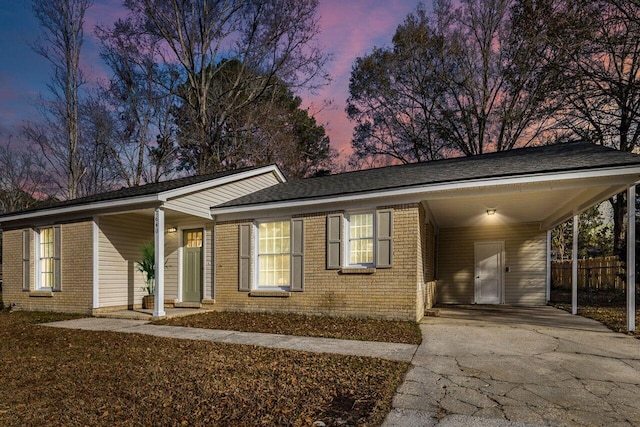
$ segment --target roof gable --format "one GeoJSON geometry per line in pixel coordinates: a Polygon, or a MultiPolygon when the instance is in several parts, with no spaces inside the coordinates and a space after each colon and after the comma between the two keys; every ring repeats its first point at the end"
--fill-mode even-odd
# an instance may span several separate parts
{"type": "Polygon", "coordinates": [[[0,215],[0,220],[4,223],[19,218],[23,218],[32,215],[43,216],[53,212],[58,213],[66,211],[72,211],[76,212],[109,205],[114,206],[130,206],[138,201],[143,202],[157,201],[158,202],[211,188],[233,181],[271,172],[281,182],[286,180],[275,164],[262,167],[250,167],[202,175],[198,175],[133,187],[125,187],[117,190],[65,201],[55,202],[29,209],[10,213],[5,215],[0,215]]]}

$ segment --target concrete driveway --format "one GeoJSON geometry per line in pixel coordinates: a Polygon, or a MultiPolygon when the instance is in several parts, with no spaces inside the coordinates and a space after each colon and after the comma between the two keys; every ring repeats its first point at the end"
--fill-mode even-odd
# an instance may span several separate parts
{"type": "Polygon", "coordinates": [[[640,426],[640,340],[610,331],[599,323],[549,307],[523,308],[493,306],[462,306],[441,309],[441,318],[426,318],[422,323],[423,343],[418,349],[404,383],[399,389],[394,401],[394,408],[385,421],[385,426],[504,426],[527,425],[596,426],[640,426]]]}

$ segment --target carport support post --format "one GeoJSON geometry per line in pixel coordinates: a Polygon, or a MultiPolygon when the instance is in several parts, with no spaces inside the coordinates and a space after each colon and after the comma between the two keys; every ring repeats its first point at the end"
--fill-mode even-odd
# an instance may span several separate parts
{"type": "Polygon", "coordinates": [[[153,317],[159,317],[166,315],[164,308],[164,248],[165,244],[164,233],[165,224],[164,217],[164,209],[160,207],[155,209],[154,216],[154,233],[155,255],[155,289],[154,308],[153,317]]]}
{"type": "Polygon", "coordinates": [[[578,300],[577,295],[578,288],[577,284],[578,280],[578,243],[579,221],[579,215],[574,215],[573,220],[573,239],[572,262],[572,314],[576,315],[577,313],[578,300]]]}
{"type": "Polygon", "coordinates": [[[636,238],[636,223],[635,219],[636,215],[636,196],[635,185],[631,185],[627,191],[627,319],[628,331],[635,331],[635,316],[636,306],[635,302],[636,288],[635,270],[636,264],[635,244],[636,238]]]}

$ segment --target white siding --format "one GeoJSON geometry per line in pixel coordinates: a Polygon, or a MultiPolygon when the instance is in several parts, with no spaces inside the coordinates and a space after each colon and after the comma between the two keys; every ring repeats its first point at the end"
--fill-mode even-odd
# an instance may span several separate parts
{"type": "Polygon", "coordinates": [[[165,300],[178,299],[178,263],[179,241],[179,232],[171,232],[169,233],[165,233],[165,257],[166,261],[165,266],[165,300]]]}
{"type": "Polygon", "coordinates": [[[443,303],[458,303],[469,304],[474,302],[474,242],[485,241],[504,241],[505,258],[504,267],[510,267],[510,272],[504,272],[505,288],[505,303],[516,305],[545,305],[546,279],[546,231],[541,231],[538,224],[517,224],[510,225],[440,229],[438,240],[438,264],[437,301],[443,303]]]}
{"type": "Polygon", "coordinates": [[[140,305],[143,296],[144,276],[137,269],[136,263],[141,257],[141,248],[143,244],[153,239],[153,218],[132,214],[121,214],[123,215],[104,216],[99,218],[98,252],[99,256],[99,303],[100,307],[140,305]]]}
{"type": "Polygon", "coordinates": [[[249,178],[243,180],[222,185],[211,189],[200,191],[173,199],[166,203],[165,207],[172,210],[207,218],[209,217],[209,211],[210,207],[241,197],[245,195],[279,183],[274,173],[269,172],[264,174],[249,178]]]}

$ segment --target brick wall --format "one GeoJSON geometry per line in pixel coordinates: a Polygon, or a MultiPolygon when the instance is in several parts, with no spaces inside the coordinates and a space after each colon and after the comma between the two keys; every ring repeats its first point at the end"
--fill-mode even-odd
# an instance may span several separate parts
{"type": "Polygon", "coordinates": [[[418,277],[416,315],[418,319],[422,318],[424,314],[424,310],[432,308],[436,301],[435,260],[436,245],[435,244],[435,234],[433,225],[427,222],[427,216],[423,206],[419,205],[419,223],[418,244],[417,257],[418,277]]]}
{"type": "Polygon", "coordinates": [[[30,282],[30,292],[22,291],[22,230],[13,230],[5,231],[3,237],[4,262],[3,275],[3,300],[5,305],[15,304],[17,309],[36,311],[53,311],[64,312],[91,313],[93,293],[92,288],[93,251],[92,246],[92,221],[87,221],[61,225],[61,292],[35,292],[34,283],[34,275],[35,267],[33,251],[33,232],[31,233],[30,282]]]}
{"type": "Polygon", "coordinates": [[[222,222],[217,224],[215,230],[215,261],[216,265],[215,300],[215,309],[230,310],[275,312],[291,312],[316,315],[350,316],[410,320],[416,320],[418,316],[417,305],[418,262],[419,222],[419,205],[394,205],[393,254],[393,267],[389,269],[378,269],[372,274],[344,274],[336,270],[326,270],[326,212],[301,216],[305,219],[304,232],[304,292],[291,292],[287,298],[254,296],[238,291],[238,225],[244,222],[222,222]]]}

